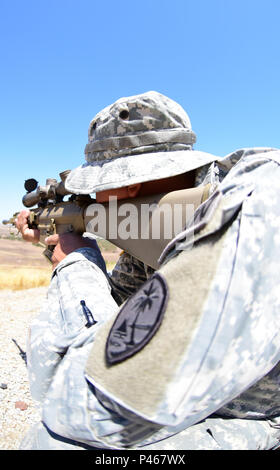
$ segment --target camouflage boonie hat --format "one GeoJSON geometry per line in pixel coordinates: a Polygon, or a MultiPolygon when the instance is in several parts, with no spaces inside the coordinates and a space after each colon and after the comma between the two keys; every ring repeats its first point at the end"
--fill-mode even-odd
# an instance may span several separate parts
{"type": "Polygon", "coordinates": [[[196,134],[192,131],[189,117],[180,105],[158,92],[151,91],[143,94],[120,99],[97,114],[90,124],[88,135],[88,143],[85,148],[86,163],[71,171],[66,180],[66,189],[74,193],[85,194],[118,188],[142,182],[160,179],[184,173],[206,165],[219,158],[204,152],[191,150],[196,140],[196,134]]]}

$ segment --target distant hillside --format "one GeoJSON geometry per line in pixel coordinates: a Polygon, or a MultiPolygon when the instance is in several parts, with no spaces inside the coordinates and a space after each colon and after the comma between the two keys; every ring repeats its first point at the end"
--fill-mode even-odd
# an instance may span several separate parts
{"type": "MultiPolygon", "coordinates": [[[[0,266],[11,266],[16,267],[25,266],[48,267],[49,263],[43,255],[44,248],[32,244],[23,240],[21,236],[15,228],[10,229],[4,225],[0,225],[0,266]]],[[[121,250],[108,241],[99,239],[97,240],[98,244],[106,262],[112,264],[116,262],[119,256],[121,250]]]]}
{"type": "Polygon", "coordinates": [[[16,228],[10,225],[9,226],[1,224],[0,225],[0,238],[12,238],[21,239],[21,236],[16,228]]]}

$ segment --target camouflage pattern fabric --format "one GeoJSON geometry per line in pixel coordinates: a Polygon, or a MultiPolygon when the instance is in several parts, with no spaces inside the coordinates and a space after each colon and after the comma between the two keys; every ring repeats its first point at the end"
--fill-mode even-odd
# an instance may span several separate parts
{"type": "MultiPolygon", "coordinates": [[[[262,323],[263,327],[249,332],[246,350],[239,350],[238,338],[234,338],[234,345],[227,354],[240,355],[242,370],[246,370],[246,361],[255,366],[248,369],[251,385],[245,390],[235,390],[235,398],[227,401],[227,391],[221,388],[219,400],[222,404],[211,416],[206,416],[189,425],[188,418],[182,414],[182,420],[175,426],[164,426],[149,422],[115,402],[104,390],[99,390],[87,381],[84,375],[85,364],[99,327],[114,316],[119,309],[111,294],[111,286],[105,273],[101,255],[98,250],[81,249],[67,256],[56,269],[49,290],[45,306],[39,318],[32,324],[28,353],[28,364],[32,395],[42,404],[42,424],[31,430],[22,443],[21,449],[38,449],[69,448],[74,445],[78,448],[103,448],[184,449],[270,449],[279,447],[280,437],[279,377],[280,342],[277,315],[279,300],[275,278],[277,272],[280,247],[279,230],[280,221],[278,184],[280,171],[280,152],[261,149],[248,149],[232,154],[218,164],[224,178],[223,183],[228,192],[238,195],[244,184],[250,182],[255,198],[248,197],[246,204],[239,208],[247,223],[240,235],[240,255],[238,259],[242,274],[242,286],[236,298],[232,297],[234,308],[238,308],[240,325],[246,325],[249,309],[253,307],[251,318],[262,323]],[[97,323],[89,327],[85,326],[85,318],[80,301],[85,301],[97,323]],[[260,265],[259,280],[253,293],[250,289],[252,284],[251,269],[255,262],[260,265]],[[270,347],[264,350],[255,346],[267,341],[268,336],[272,338],[270,347]],[[254,222],[254,232],[250,232],[250,221],[254,222]],[[264,372],[260,377],[262,367],[264,372]]],[[[218,293],[224,280],[221,276],[216,286],[218,293]]],[[[233,344],[229,327],[228,344],[233,344]]],[[[228,371],[234,381],[235,371],[228,371]]],[[[254,328],[254,321],[247,325],[254,328]]],[[[168,256],[177,256],[171,251],[168,256]]]]}
{"type": "MultiPolygon", "coordinates": [[[[172,437],[162,440],[137,448],[139,450],[212,450],[271,450],[280,448],[279,439],[279,428],[273,428],[269,421],[257,420],[235,419],[226,419],[211,417],[187,429],[172,437]]],[[[21,445],[21,450],[94,450],[99,448],[94,447],[75,441],[64,438],[51,431],[42,422],[33,426],[25,437],[21,445]]]]}
{"type": "Polygon", "coordinates": [[[110,284],[112,288],[112,295],[119,306],[131,295],[134,294],[153,273],[154,269],[127,253],[122,253],[114,268],[109,279],[110,284]]]}
{"type": "Polygon", "coordinates": [[[125,186],[145,181],[156,180],[188,172],[206,165],[219,159],[219,157],[200,151],[191,149],[197,138],[191,127],[191,123],[188,115],[180,105],[171,99],[155,91],[120,99],[97,114],[90,124],[88,134],[88,143],[85,148],[85,163],[70,172],[65,183],[66,189],[73,193],[86,194],[125,186]]]}
{"type": "Polygon", "coordinates": [[[77,250],[66,257],[58,266],[53,274],[45,304],[37,319],[33,322],[27,347],[28,368],[31,393],[35,400],[40,401],[44,400],[47,391],[55,376],[58,366],[62,365],[65,355],[79,350],[81,346],[87,344],[97,328],[117,309],[117,305],[110,294],[111,290],[107,276],[105,263],[97,244],[95,249],[85,248],[77,250]],[[97,323],[90,328],[85,327],[88,321],[81,304],[83,299],[97,323]],[[108,302],[102,302],[105,296],[108,302]]]}

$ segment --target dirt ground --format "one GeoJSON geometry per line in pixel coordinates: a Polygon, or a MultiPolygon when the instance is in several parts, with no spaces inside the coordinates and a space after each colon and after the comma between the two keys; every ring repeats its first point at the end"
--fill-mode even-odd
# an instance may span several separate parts
{"type": "MultiPolygon", "coordinates": [[[[27,271],[27,277],[29,282],[30,273],[35,273],[39,277],[40,272],[50,272],[50,264],[42,254],[44,249],[21,240],[14,234],[17,239],[9,239],[10,233],[5,226],[0,226],[0,429],[0,450],[17,450],[24,436],[31,425],[40,421],[41,413],[38,404],[34,402],[30,394],[28,377],[26,365],[13,340],[26,352],[26,340],[30,323],[37,315],[45,298],[49,281],[49,276],[47,276],[47,283],[38,288],[18,287],[17,281],[23,271],[27,271]],[[8,288],[4,286],[10,280],[12,286],[8,288]]],[[[119,257],[120,250],[108,242],[104,241],[98,241],[105,260],[109,265],[113,265],[119,257]]]]}
{"type": "Polygon", "coordinates": [[[39,247],[23,241],[17,240],[1,239],[0,240],[0,266],[15,267],[31,266],[38,267],[48,267],[49,263],[43,255],[43,248],[39,247]]]}

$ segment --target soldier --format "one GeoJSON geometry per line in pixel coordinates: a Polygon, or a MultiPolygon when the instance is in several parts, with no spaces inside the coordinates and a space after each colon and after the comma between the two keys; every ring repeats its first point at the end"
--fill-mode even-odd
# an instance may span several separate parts
{"type": "MultiPolygon", "coordinates": [[[[104,261],[94,241],[71,235],[49,237],[48,244],[56,244],[53,258],[54,270],[45,305],[39,317],[31,326],[28,359],[31,393],[42,405],[42,422],[31,430],[21,445],[22,449],[266,449],[278,448],[280,436],[279,379],[280,369],[279,298],[275,279],[280,251],[278,197],[279,151],[268,148],[246,149],[235,152],[222,159],[191,149],[195,139],[188,116],[178,104],[158,93],[148,93],[119,100],[99,113],[89,126],[89,142],[85,149],[87,163],[71,172],[66,183],[69,190],[81,194],[96,192],[98,202],[106,202],[112,194],[119,199],[198,188],[199,198],[194,216],[164,249],[160,256],[158,270],[127,253],[122,255],[112,275],[107,277],[104,261]]],[[[29,231],[27,224],[28,212],[21,212],[17,224],[24,237],[35,240],[39,233],[29,231]]]]}

